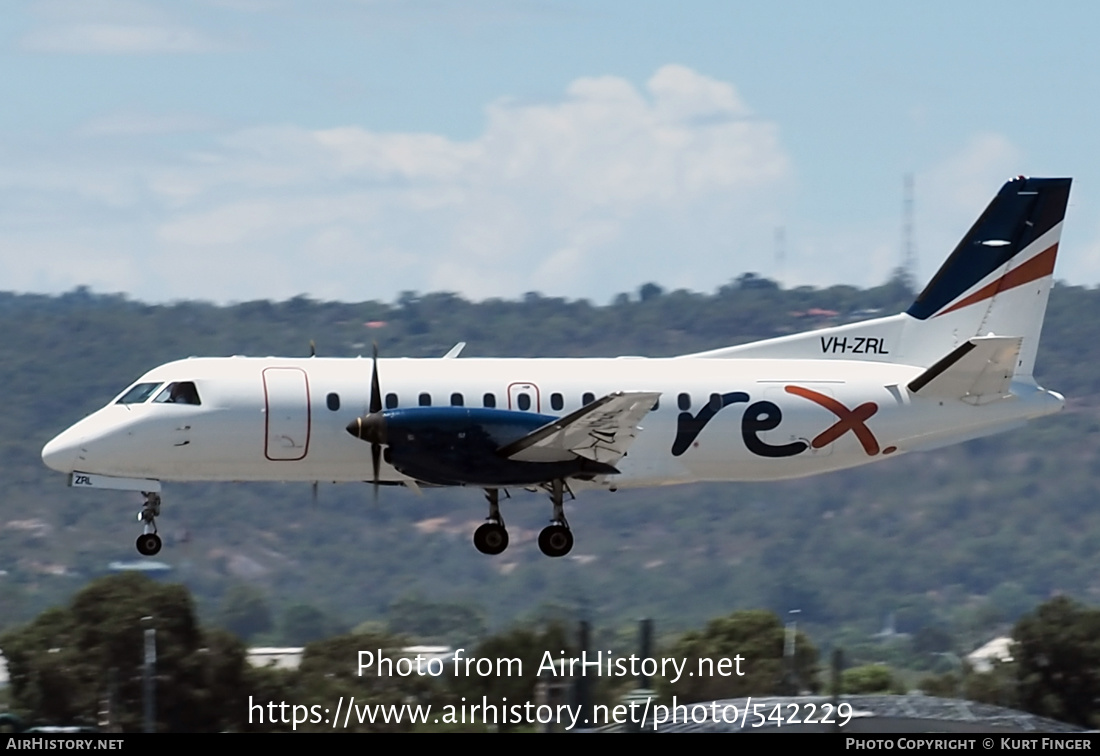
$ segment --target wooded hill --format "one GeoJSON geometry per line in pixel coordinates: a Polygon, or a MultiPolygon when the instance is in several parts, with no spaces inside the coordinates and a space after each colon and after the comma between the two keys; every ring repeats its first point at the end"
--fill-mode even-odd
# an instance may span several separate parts
{"type": "MultiPolygon", "coordinates": [[[[578,540],[570,559],[547,560],[533,543],[549,512],[545,496],[519,492],[503,506],[513,543],[501,558],[478,554],[469,539],[486,512],[479,490],[429,490],[422,498],[402,489],[384,489],[376,504],[367,485],[322,485],[316,507],[308,485],[167,485],[160,527],[172,578],[189,586],[206,621],[232,609],[232,596],[260,595],[274,618],[266,637],[275,642],[292,640],[285,617],[311,609],[317,632],[373,620],[416,636],[463,640],[540,611],[586,617],[599,627],[626,627],[636,617],[652,616],[664,630],[682,629],[740,608],[796,609],[819,643],[865,640],[891,616],[898,634],[946,627],[963,645],[981,640],[1059,591],[1092,605],[1100,601],[1100,496],[1100,349],[1094,324],[1100,321],[1100,291],[1060,285],[1052,293],[1037,369],[1039,381],[1067,396],[1067,412],[1012,433],[840,473],[785,483],[707,485],[584,495],[567,510],[578,540]]],[[[376,339],[384,356],[440,356],[458,341],[469,342],[464,356],[665,356],[713,348],[903,310],[914,295],[901,277],[880,288],[785,289],[747,274],[709,296],[648,285],[605,306],[529,294],[520,301],[469,302],[452,294],[402,294],[395,303],[251,302],[222,307],[196,301],[154,306],[80,289],[59,297],[0,294],[0,375],[6,398],[0,429],[0,629],[29,620],[45,607],[61,603],[115,560],[135,560],[137,494],[72,490],[39,459],[47,439],[107,401],[151,366],[190,355],[308,355],[311,338],[321,356],[367,355],[376,339]]]]}

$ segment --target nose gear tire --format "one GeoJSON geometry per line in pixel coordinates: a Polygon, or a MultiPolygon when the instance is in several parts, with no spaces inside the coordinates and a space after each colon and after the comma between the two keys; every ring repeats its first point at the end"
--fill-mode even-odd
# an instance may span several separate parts
{"type": "Polygon", "coordinates": [[[161,550],[162,542],[158,535],[150,533],[151,534],[143,534],[137,538],[136,545],[138,552],[145,556],[151,556],[155,555],[161,550]]]}

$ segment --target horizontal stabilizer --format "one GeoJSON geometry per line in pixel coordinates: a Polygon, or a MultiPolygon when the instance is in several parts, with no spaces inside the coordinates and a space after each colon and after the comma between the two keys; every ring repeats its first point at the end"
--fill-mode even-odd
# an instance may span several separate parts
{"type": "Polygon", "coordinates": [[[1009,396],[1009,388],[1017,366],[1022,341],[1021,337],[986,336],[971,338],[929,368],[908,384],[908,389],[918,396],[963,400],[973,404],[982,404],[1009,396]]]}
{"type": "Polygon", "coordinates": [[[639,422],[653,407],[659,397],[660,392],[617,392],[601,398],[564,417],[557,419],[496,450],[499,455],[517,461],[546,462],[571,460],[578,456],[602,463],[614,465],[624,456],[637,434],[639,422]]]}

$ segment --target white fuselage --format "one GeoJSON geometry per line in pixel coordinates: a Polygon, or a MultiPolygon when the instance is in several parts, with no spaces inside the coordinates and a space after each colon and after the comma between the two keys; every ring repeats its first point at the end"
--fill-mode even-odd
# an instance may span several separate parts
{"type": "Polygon", "coordinates": [[[155,368],[108,405],[57,436],[41,452],[46,465],[69,474],[73,485],[144,492],[138,552],[151,556],[162,548],[156,528],[162,481],[368,481],[377,484],[475,486],[486,489],[489,516],[473,535],[476,548],[484,554],[503,553],[509,539],[499,510],[500,488],[543,488],[551,495],[552,523],[539,532],[539,549],[550,558],[567,555],[575,542],[563,511],[566,487],[641,487],[707,481],[764,481],[813,475],[995,433],[1063,408],[1063,397],[1038,387],[1032,377],[1071,181],[1020,177],[1007,182],[906,312],[675,358],[551,359],[458,359],[462,343],[441,359],[202,358],[177,361],[155,368]]]}
{"type": "MultiPolygon", "coordinates": [[[[594,485],[622,488],[710,481],[753,481],[792,478],[859,465],[909,451],[934,447],[999,431],[1062,408],[1062,397],[1029,384],[1013,385],[1013,396],[982,405],[914,396],[905,385],[923,371],[914,366],[851,360],[678,358],[550,359],[388,359],[377,362],[382,394],[396,394],[399,408],[419,407],[422,393],[430,396],[432,406],[449,406],[457,393],[466,407],[483,407],[485,394],[493,394],[497,408],[520,410],[520,394],[527,394],[531,412],[560,417],[581,408],[586,393],[596,398],[618,391],[660,391],[659,406],[644,417],[636,440],[616,467],[621,473],[598,477],[594,485]],[[726,398],[702,425],[697,418],[715,394],[726,398]],[[551,406],[560,394],[561,408],[551,406]]],[[[200,404],[111,403],[55,437],[42,452],[48,466],[63,472],[166,481],[363,481],[371,479],[370,445],[350,435],[345,426],[368,409],[372,368],[370,358],[229,358],[182,359],[153,369],[139,383],[194,382],[200,404]]],[[[379,472],[381,482],[412,482],[384,461],[379,472]]]]}

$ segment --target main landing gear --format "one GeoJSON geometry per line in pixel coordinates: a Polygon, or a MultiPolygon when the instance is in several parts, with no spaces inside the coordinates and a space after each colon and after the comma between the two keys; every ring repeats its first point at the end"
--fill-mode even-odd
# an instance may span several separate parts
{"type": "Polygon", "coordinates": [[[136,519],[143,523],[143,534],[136,540],[136,546],[139,553],[145,556],[151,556],[157,554],[161,549],[162,543],[160,538],[157,534],[155,519],[160,513],[161,496],[154,492],[143,492],[145,499],[143,506],[136,519]]]}
{"type": "MultiPolygon", "coordinates": [[[[564,514],[563,500],[566,489],[564,481],[559,479],[548,484],[553,507],[552,523],[540,532],[538,542],[540,550],[548,557],[561,557],[569,553],[573,547],[574,539],[564,514]]],[[[489,514],[487,522],[478,527],[473,536],[474,544],[478,551],[485,554],[494,555],[502,553],[509,545],[509,537],[499,509],[499,489],[491,488],[486,490],[486,497],[489,503],[489,514]]]]}
{"type": "Polygon", "coordinates": [[[573,546],[574,540],[567,521],[564,515],[563,498],[565,486],[561,479],[550,482],[550,491],[553,508],[552,523],[541,531],[538,540],[540,550],[548,557],[560,557],[569,553],[573,546]]]}
{"type": "Polygon", "coordinates": [[[499,510],[499,489],[486,489],[486,496],[489,502],[489,514],[488,521],[476,530],[473,538],[475,546],[482,554],[496,555],[502,553],[507,547],[509,543],[509,537],[499,510]]]}

